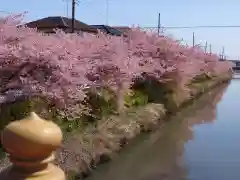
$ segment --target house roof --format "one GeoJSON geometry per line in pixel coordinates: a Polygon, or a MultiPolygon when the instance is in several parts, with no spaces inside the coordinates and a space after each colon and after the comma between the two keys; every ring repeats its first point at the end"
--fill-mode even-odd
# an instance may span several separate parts
{"type": "Polygon", "coordinates": [[[117,29],[122,32],[125,33],[129,32],[131,29],[130,27],[126,26],[113,26],[113,28],[117,29]]]}
{"type": "Polygon", "coordinates": [[[122,35],[122,32],[115,28],[105,25],[91,25],[91,26],[100,30],[105,33],[113,35],[120,36],[122,35]]]}
{"type": "MultiPolygon", "coordinates": [[[[28,27],[33,28],[45,29],[43,28],[71,28],[72,22],[70,18],[58,16],[54,16],[52,17],[48,17],[44,18],[34,21],[24,24],[28,27]]],[[[97,29],[90,26],[80,21],[76,20],[75,21],[75,30],[78,30],[90,32],[97,33],[97,29]]]]}

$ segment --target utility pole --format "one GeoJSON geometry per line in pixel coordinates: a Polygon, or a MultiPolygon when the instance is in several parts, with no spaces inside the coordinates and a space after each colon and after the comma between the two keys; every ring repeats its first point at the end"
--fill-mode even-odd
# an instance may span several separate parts
{"type": "Polygon", "coordinates": [[[210,43],[209,48],[210,54],[212,54],[212,45],[210,43]]]}
{"type": "Polygon", "coordinates": [[[220,60],[223,60],[221,52],[219,54],[220,60]]]}
{"type": "Polygon", "coordinates": [[[106,25],[108,25],[108,21],[109,13],[109,0],[106,0],[106,25]]]}
{"type": "Polygon", "coordinates": [[[225,49],[226,48],[222,47],[222,59],[225,59],[225,49]]]}
{"type": "Polygon", "coordinates": [[[207,49],[208,45],[206,40],[205,45],[204,52],[207,53],[207,49]]]}
{"type": "Polygon", "coordinates": [[[194,48],[195,46],[195,33],[193,32],[192,40],[193,46],[194,48]]]}
{"type": "Polygon", "coordinates": [[[161,19],[160,12],[158,15],[158,37],[160,34],[161,22],[160,17],[161,19]]]}
{"type": "MultiPolygon", "coordinates": [[[[69,1],[70,0],[61,0],[66,3],[66,16],[68,19],[69,15],[68,17],[69,13],[69,3],[68,5],[69,1]]],[[[64,6],[64,8],[65,8],[65,7],[64,6]]],[[[0,10],[0,12],[1,12],[1,11],[0,10]]]]}
{"type": "Polygon", "coordinates": [[[72,0],[72,23],[71,32],[74,33],[75,27],[75,10],[76,0],[72,0]]]}
{"type": "Polygon", "coordinates": [[[68,0],[66,0],[66,15],[68,19],[69,14],[68,13],[68,7],[69,9],[68,4],[68,0]]]}

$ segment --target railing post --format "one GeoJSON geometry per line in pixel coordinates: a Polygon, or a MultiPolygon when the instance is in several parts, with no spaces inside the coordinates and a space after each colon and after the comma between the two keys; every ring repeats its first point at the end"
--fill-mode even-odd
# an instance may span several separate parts
{"type": "Polygon", "coordinates": [[[55,157],[53,152],[59,147],[61,146],[62,136],[62,131],[56,124],[51,121],[47,121],[42,119],[36,114],[32,112],[29,117],[19,121],[15,121],[6,126],[2,133],[1,139],[3,147],[9,155],[10,160],[13,164],[5,168],[0,174],[0,179],[3,180],[65,180],[66,178],[64,172],[59,168],[52,163],[55,157]]]}

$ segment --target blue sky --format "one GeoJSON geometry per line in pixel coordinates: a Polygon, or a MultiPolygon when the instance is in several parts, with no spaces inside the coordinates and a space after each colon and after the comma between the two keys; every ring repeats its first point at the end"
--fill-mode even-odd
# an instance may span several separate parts
{"type": "MultiPolygon", "coordinates": [[[[108,17],[106,11],[106,0],[80,0],[79,4],[76,8],[76,19],[80,20],[88,24],[104,24],[108,21],[109,25],[139,25],[144,27],[149,26],[157,26],[158,13],[161,12],[161,24],[164,26],[186,26],[209,25],[240,25],[240,13],[239,9],[240,5],[240,0],[177,0],[109,0],[108,17]]],[[[183,39],[188,43],[192,44],[192,32],[195,31],[196,43],[200,43],[204,44],[207,41],[212,44],[212,51],[216,53],[220,52],[223,45],[225,48],[225,53],[231,58],[237,59],[236,58],[240,57],[240,28],[216,28],[212,29],[175,29],[173,30],[167,29],[166,33],[172,35],[178,39],[183,39]]],[[[5,1],[1,2],[0,11],[19,13],[26,11],[29,13],[26,16],[25,21],[29,21],[48,16],[67,16],[66,0],[16,0],[15,2],[11,1],[5,1]]],[[[69,0],[69,17],[71,13],[70,10],[71,3],[69,0]]],[[[8,13],[0,13],[1,16],[8,13]]]]}

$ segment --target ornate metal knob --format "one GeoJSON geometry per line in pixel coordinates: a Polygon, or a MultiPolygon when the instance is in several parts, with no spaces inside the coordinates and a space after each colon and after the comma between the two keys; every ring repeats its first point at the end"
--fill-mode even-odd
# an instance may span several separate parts
{"type": "Polygon", "coordinates": [[[54,159],[53,151],[54,151],[61,145],[62,137],[62,133],[60,128],[56,124],[51,121],[44,120],[39,117],[36,113],[32,112],[28,117],[22,120],[12,122],[3,130],[2,135],[1,141],[4,148],[9,155],[10,160],[13,164],[0,173],[0,179],[3,180],[19,180],[30,179],[34,178],[34,180],[65,180],[65,176],[62,170],[56,166],[51,163],[54,159]]]}

